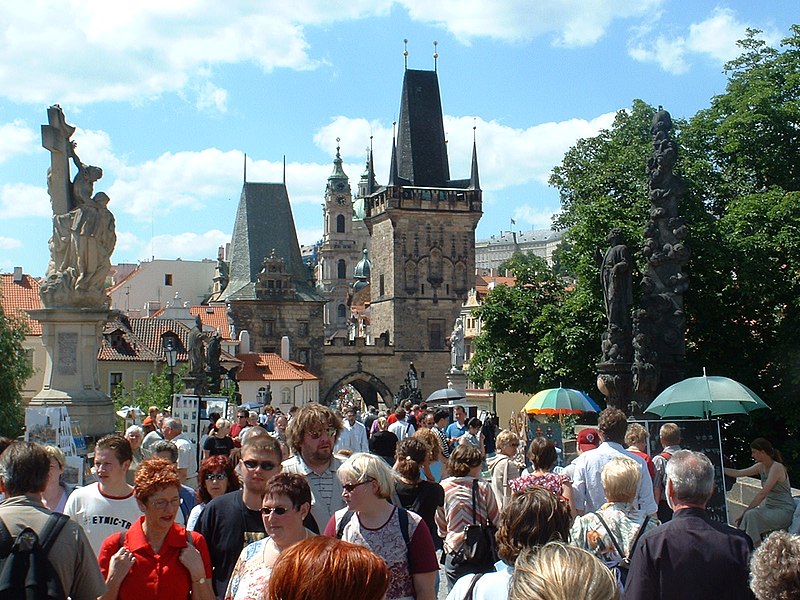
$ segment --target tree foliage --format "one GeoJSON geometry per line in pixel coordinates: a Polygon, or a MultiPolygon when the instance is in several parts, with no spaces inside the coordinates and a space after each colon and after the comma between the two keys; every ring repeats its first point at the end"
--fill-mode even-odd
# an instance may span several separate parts
{"type": "Polygon", "coordinates": [[[24,422],[21,391],[26,381],[32,374],[32,368],[23,344],[26,334],[26,324],[20,319],[6,315],[1,304],[0,306],[0,369],[0,436],[15,437],[21,434],[24,422]]]}

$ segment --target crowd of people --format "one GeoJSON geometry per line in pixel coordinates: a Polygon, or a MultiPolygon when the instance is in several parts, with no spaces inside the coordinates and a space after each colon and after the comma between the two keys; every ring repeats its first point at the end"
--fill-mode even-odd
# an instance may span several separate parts
{"type": "Polygon", "coordinates": [[[401,406],[389,413],[347,407],[340,413],[313,402],[285,416],[268,407],[262,415],[240,408],[233,423],[215,414],[197,449],[183,434],[181,420],[153,411],[142,425],[98,439],[94,449],[95,482],[75,490],[61,482],[66,460],[59,449],[9,439],[0,446],[0,521],[13,539],[27,528],[45,536],[54,512],[69,516],[47,553],[65,595],[75,600],[141,600],[190,597],[200,600],[330,600],[356,597],[368,600],[433,600],[446,591],[448,600],[544,599],[791,598],[800,595],[800,536],[785,533],[795,509],[783,457],[766,439],[758,438],[750,445],[755,465],[742,469],[724,468],[728,477],[759,476],[763,486],[734,527],[712,520],[705,509],[714,489],[714,467],[704,454],[681,448],[680,427],[664,423],[659,434],[662,452],[652,458],[646,454],[647,431],[613,407],[600,412],[597,428],[583,428],[577,438],[578,457],[563,467],[554,441],[542,435],[527,441],[512,429],[496,432],[494,420],[469,418],[463,406],[430,410],[423,406],[401,406]]]}

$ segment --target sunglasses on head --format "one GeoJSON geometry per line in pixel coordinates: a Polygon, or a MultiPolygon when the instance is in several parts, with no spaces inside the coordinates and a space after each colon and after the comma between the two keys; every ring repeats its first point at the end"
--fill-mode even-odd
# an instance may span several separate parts
{"type": "Polygon", "coordinates": [[[220,481],[226,479],[227,475],[224,473],[208,473],[204,476],[206,480],[216,480],[220,481]]]}
{"type": "Polygon", "coordinates": [[[279,516],[283,515],[291,509],[283,507],[262,507],[261,512],[264,516],[268,516],[273,512],[279,516]]]}
{"type": "Polygon", "coordinates": [[[278,465],[272,462],[268,461],[246,460],[242,462],[248,470],[254,470],[259,467],[263,470],[268,471],[274,470],[278,465]]]}
{"type": "Polygon", "coordinates": [[[356,483],[342,484],[342,488],[349,493],[351,493],[357,488],[374,480],[371,478],[364,481],[356,483]]]}

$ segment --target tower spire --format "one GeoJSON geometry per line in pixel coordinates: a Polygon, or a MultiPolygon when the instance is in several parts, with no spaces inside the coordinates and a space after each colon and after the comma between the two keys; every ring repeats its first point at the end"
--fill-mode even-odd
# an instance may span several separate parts
{"type": "Polygon", "coordinates": [[[409,54],[407,48],[408,40],[407,38],[403,40],[404,42],[404,50],[403,54],[404,58],[404,67],[406,71],[408,68],[408,56],[409,54]]]}
{"type": "Polygon", "coordinates": [[[247,184],[247,156],[245,152],[244,154],[243,175],[243,183],[247,184]]]}
{"type": "Polygon", "coordinates": [[[396,152],[396,142],[394,130],[396,123],[393,123],[393,128],[392,149],[390,163],[390,169],[389,180],[387,184],[389,186],[393,186],[397,185],[398,174],[396,152]]]}
{"type": "Polygon", "coordinates": [[[471,172],[469,189],[476,190],[480,190],[479,176],[477,155],[476,134],[476,124],[473,127],[473,146],[471,168],[471,172]]]}

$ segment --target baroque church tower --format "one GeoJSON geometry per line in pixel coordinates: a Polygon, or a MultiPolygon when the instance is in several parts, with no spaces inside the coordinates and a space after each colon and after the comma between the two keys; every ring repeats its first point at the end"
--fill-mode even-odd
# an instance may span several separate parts
{"type": "Polygon", "coordinates": [[[355,216],[353,198],[348,176],[343,171],[339,145],[336,152],[333,171],[327,181],[323,208],[324,226],[323,239],[319,251],[316,279],[318,291],[327,299],[324,311],[324,323],[326,340],[338,334],[346,336],[349,313],[349,297],[352,292],[351,286],[355,281],[355,268],[368,244],[368,234],[362,221],[355,216]]]}
{"type": "Polygon", "coordinates": [[[475,230],[482,213],[482,194],[479,183],[476,150],[474,142],[470,178],[457,180],[450,177],[437,72],[406,69],[404,77],[397,137],[393,142],[389,179],[386,186],[379,186],[365,198],[365,222],[371,234],[371,330],[376,337],[387,331],[396,352],[427,367],[432,377],[441,378],[451,365],[446,341],[469,290],[474,285],[475,265],[475,230]]]}

